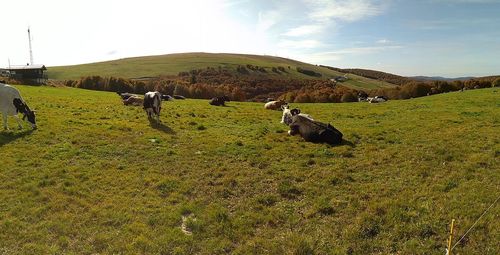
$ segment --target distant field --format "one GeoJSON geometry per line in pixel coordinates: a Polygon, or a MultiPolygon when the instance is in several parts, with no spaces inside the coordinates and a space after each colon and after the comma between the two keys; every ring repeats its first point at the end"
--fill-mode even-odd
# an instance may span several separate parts
{"type": "MultiPolygon", "coordinates": [[[[163,126],[150,126],[141,107],[123,107],[117,94],[68,88],[18,86],[31,108],[37,109],[39,130],[0,132],[0,254],[312,254],[444,254],[451,218],[455,219],[457,237],[463,234],[500,193],[500,176],[499,165],[500,145],[498,88],[473,90],[377,104],[359,103],[327,104],[293,104],[320,121],[329,122],[344,133],[346,144],[334,147],[309,143],[287,135],[287,127],[280,123],[281,112],[264,110],[261,103],[229,102],[227,107],[213,107],[205,100],[180,100],[164,103],[162,115],[163,126]],[[191,235],[181,232],[182,216],[191,216],[184,222],[191,235]]],[[[456,248],[453,254],[500,254],[500,223],[498,219],[500,208],[498,203],[456,248]]],[[[9,118],[11,128],[15,128],[15,119],[9,118]]]]}
{"type": "MultiPolygon", "coordinates": [[[[246,66],[248,64],[256,66],[265,67],[268,72],[266,76],[278,78],[311,79],[311,77],[300,73],[296,71],[296,67],[302,67],[322,74],[321,79],[328,79],[334,77],[343,75],[343,73],[338,72],[325,68],[293,60],[278,57],[253,55],[233,54],[191,53],[182,53],[165,55],[130,58],[104,62],[70,66],[48,67],[48,72],[49,78],[58,80],[79,79],[80,77],[96,75],[127,78],[154,77],[162,75],[176,75],[180,72],[211,67],[218,68],[219,66],[225,68],[235,71],[238,65],[246,66]],[[285,67],[286,73],[276,74],[271,71],[272,67],[281,67],[285,67]]],[[[349,74],[350,80],[344,83],[347,86],[357,89],[361,89],[381,87],[390,87],[395,85],[384,82],[349,74]]]]}

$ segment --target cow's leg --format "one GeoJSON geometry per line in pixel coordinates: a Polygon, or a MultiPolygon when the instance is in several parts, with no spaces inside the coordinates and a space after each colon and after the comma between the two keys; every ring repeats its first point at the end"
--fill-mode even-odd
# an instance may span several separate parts
{"type": "Polygon", "coordinates": [[[10,130],[8,129],[7,118],[7,114],[5,113],[2,114],[3,120],[3,124],[4,130],[10,130]]]}
{"type": "Polygon", "coordinates": [[[15,115],[14,116],[18,124],[19,129],[23,129],[22,122],[19,118],[17,114],[15,115]]]}

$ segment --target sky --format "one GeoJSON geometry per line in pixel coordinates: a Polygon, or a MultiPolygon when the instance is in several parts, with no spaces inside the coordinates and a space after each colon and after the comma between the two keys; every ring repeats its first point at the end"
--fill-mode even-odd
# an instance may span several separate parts
{"type": "Polygon", "coordinates": [[[28,27],[31,32],[34,63],[54,66],[80,64],[140,56],[188,52],[239,53],[277,56],[289,58],[313,64],[334,66],[340,68],[363,68],[383,71],[405,76],[419,75],[452,77],[500,75],[500,0],[181,0],[17,0],[2,2],[0,58],[0,68],[10,65],[24,65],[30,61],[28,27]]]}

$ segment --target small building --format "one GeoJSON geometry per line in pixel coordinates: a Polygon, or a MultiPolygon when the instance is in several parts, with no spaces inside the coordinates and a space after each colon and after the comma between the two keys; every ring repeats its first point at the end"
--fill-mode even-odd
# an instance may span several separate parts
{"type": "Polygon", "coordinates": [[[8,77],[10,76],[10,72],[6,69],[4,68],[0,68],[0,77],[8,77]]]}
{"type": "Polygon", "coordinates": [[[47,68],[43,65],[26,65],[24,66],[11,66],[5,70],[7,70],[11,79],[13,79],[30,84],[46,84],[48,77],[46,73],[47,68]]]}

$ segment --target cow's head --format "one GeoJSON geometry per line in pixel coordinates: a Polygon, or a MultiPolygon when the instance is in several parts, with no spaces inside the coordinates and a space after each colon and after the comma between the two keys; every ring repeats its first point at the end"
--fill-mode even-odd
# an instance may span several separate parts
{"type": "Polygon", "coordinates": [[[281,107],[283,111],[282,119],[281,123],[288,125],[290,125],[292,122],[292,117],[300,113],[300,109],[296,108],[290,110],[288,105],[285,105],[281,107]]]}
{"type": "Polygon", "coordinates": [[[27,106],[26,112],[23,113],[23,120],[26,120],[31,123],[33,129],[35,129],[37,128],[36,121],[35,111],[30,110],[27,106]]]}

